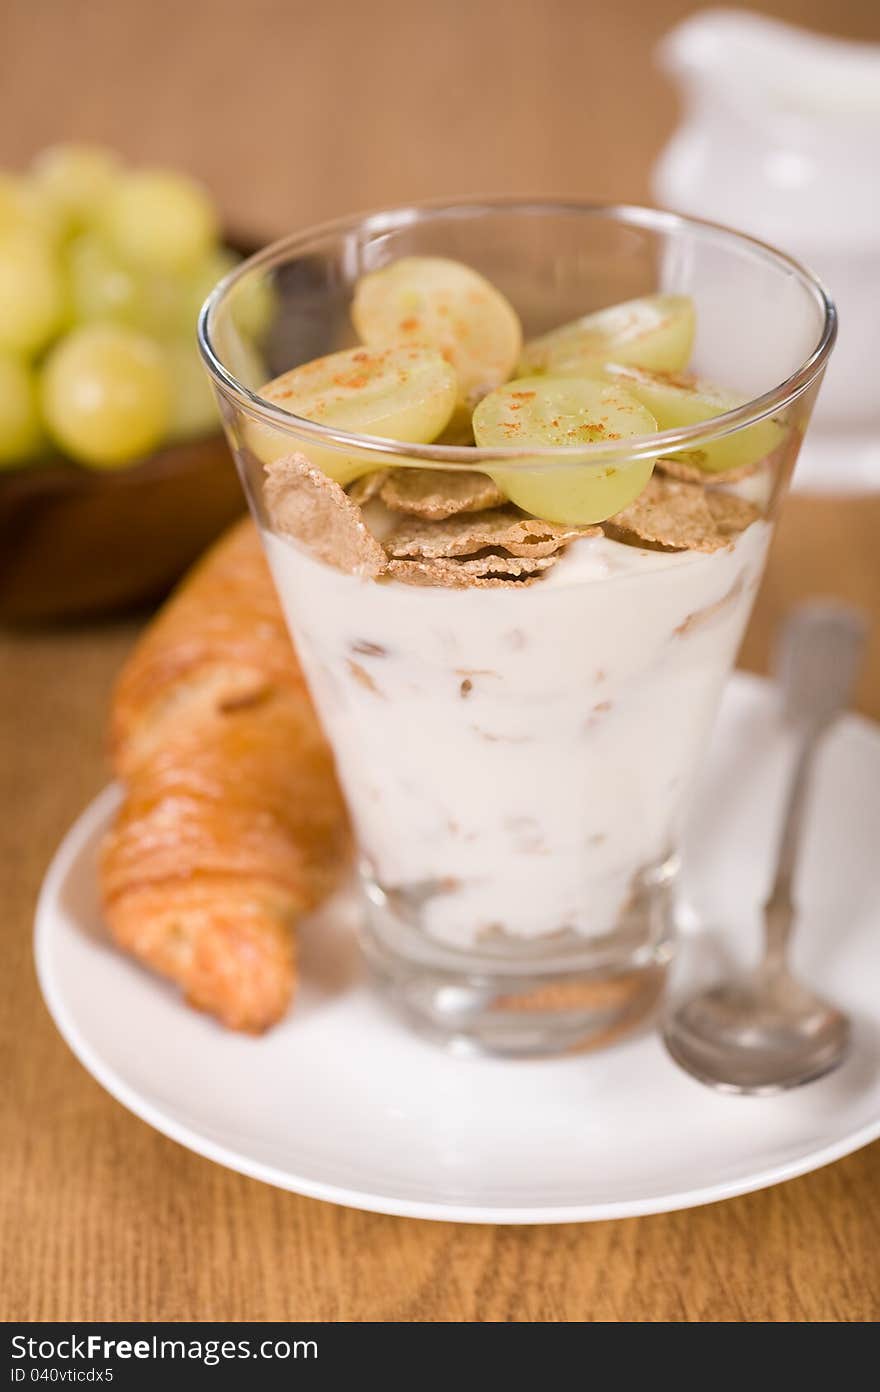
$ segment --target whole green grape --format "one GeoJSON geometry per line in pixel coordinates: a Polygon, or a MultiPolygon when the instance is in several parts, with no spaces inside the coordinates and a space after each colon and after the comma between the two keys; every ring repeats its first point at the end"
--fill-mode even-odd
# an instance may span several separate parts
{"type": "MultiPolygon", "coordinates": [[[[165,317],[161,333],[195,340],[198,316],[204,301],[215,285],[229,273],[238,262],[239,258],[234,252],[223,247],[212,247],[206,255],[194,266],[172,277],[166,277],[166,298],[157,304],[156,309],[165,317]]],[[[155,285],[155,277],[148,285],[155,285]]]]}
{"type": "Polygon", "coordinates": [[[187,341],[162,344],[172,384],[172,403],[168,437],[173,440],[184,440],[208,435],[219,430],[219,413],[211,384],[195,343],[187,341]]]}
{"type": "Polygon", "coordinates": [[[31,367],[19,359],[0,353],[0,467],[8,467],[28,460],[38,453],[44,442],[39,409],[36,379],[31,367]]]}
{"type": "Polygon", "coordinates": [[[44,365],[41,387],[43,414],[52,437],[61,449],[84,464],[99,468],[114,468],[150,452],[165,438],[171,417],[172,393],[169,369],[157,343],[129,328],[104,323],[77,327],[54,347],[44,365]]]}
{"type": "Polygon", "coordinates": [[[41,238],[53,246],[59,242],[62,231],[62,225],[55,208],[38,187],[20,175],[0,171],[0,235],[10,232],[18,232],[41,238]]]}
{"type": "MultiPolygon", "coordinates": [[[[272,283],[266,273],[251,271],[231,290],[229,300],[229,313],[238,331],[252,342],[258,342],[266,334],[276,308],[276,297],[272,283]]],[[[186,332],[192,331],[205,300],[219,282],[225,278],[241,261],[241,257],[229,248],[221,246],[214,249],[187,279],[180,301],[180,328],[186,332]]]]}
{"type": "Polygon", "coordinates": [[[34,160],[32,166],[32,181],[55,211],[66,233],[77,232],[90,225],[98,215],[102,204],[111,191],[120,172],[120,162],[113,152],[103,147],[81,144],[59,144],[44,149],[34,160]]]}
{"type": "Polygon", "coordinates": [[[230,307],[232,316],[240,332],[252,341],[259,342],[268,331],[277,308],[277,296],[271,280],[266,272],[250,273],[240,281],[232,292],[230,307]]]}
{"type": "Polygon", "coordinates": [[[100,224],[114,252],[131,266],[164,273],[186,271],[196,266],[208,253],[216,240],[218,226],[215,208],[206,191],[195,181],[183,174],[164,170],[142,170],[124,174],[115,183],[102,205],[100,224]]]}
{"type": "Polygon", "coordinates": [[[104,239],[92,233],[83,233],[71,241],[66,257],[72,316],[76,322],[111,321],[135,325],[144,317],[144,295],[139,278],[110,251],[104,239]]]}
{"type": "Polygon", "coordinates": [[[39,353],[63,325],[67,310],[65,287],[59,261],[52,247],[41,238],[20,229],[0,233],[0,350],[27,356],[39,353]]]}

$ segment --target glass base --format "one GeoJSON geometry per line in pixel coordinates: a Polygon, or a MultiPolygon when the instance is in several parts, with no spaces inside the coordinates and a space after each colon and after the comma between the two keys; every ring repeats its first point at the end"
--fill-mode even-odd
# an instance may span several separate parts
{"type": "Polygon", "coordinates": [[[463,952],[433,941],[389,907],[389,900],[375,881],[365,880],[367,911],[361,930],[361,945],[373,979],[385,1001],[418,1030],[454,1050],[510,1057],[536,1057],[573,1052],[606,1045],[636,1027],[656,1007],[663,989],[674,942],[673,888],[674,865],[668,861],[642,890],[619,930],[599,940],[569,936],[550,945],[545,939],[510,945],[509,952],[463,952]]]}

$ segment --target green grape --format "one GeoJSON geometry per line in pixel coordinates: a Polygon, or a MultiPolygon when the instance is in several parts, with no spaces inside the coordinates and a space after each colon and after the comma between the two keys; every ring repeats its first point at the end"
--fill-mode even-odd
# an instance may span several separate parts
{"type": "Polygon", "coordinates": [[[202,305],[214,286],[234,268],[240,258],[233,252],[221,247],[214,247],[196,266],[174,277],[152,277],[146,282],[148,291],[152,293],[155,331],[180,335],[188,335],[195,339],[197,321],[202,305]]]}
{"type": "MultiPolygon", "coordinates": [[[[188,336],[195,340],[198,316],[205,299],[217,283],[233,269],[239,259],[235,253],[224,248],[213,248],[206,258],[189,270],[171,274],[142,270],[138,273],[139,301],[135,322],[147,332],[161,338],[188,336]]],[[[238,316],[238,300],[232,300],[231,313],[236,322],[247,317],[246,313],[238,316]]]]}
{"type": "Polygon", "coordinates": [[[45,241],[22,230],[0,234],[0,350],[25,355],[35,354],[42,350],[63,324],[67,308],[65,290],[61,269],[53,250],[45,241]]]}
{"type": "Polygon", "coordinates": [[[35,376],[31,369],[18,359],[0,354],[0,468],[27,461],[40,450],[43,440],[35,376]]]}
{"type": "Polygon", "coordinates": [[[92,234],[82,234],[72,241],[67,251],[67,265],[72,314],[76,322],[103,320],[135,324],[143,317],[143,292],[137,277],[112,254],[103,239],[92,234]]]}
{"type": "MultiPolygon", "coordinates": [[[[607,378],[616,382],[640,400],[655,417],[661,430],[673,429],[699,424],[743,404],[743,398],[709,383],[668,373],[651,373],[640,369],[609,364],[604,374],[607,378]]],[[[705,445],[697,452],[686,452],[688,460],[709,474],[752,465],[773,451],[781,441],[783,429],[776,421],[768,418],[705,445]]]]}
{"type": "Polygon", "coordinates": [[[187,330],[195,337],[195,319],[185,319],[180,305],[185,295],[187,280],[183,274],[171,274],[152,271],[140,268],[135,275],[138,291],[138,300],[134,320],[135,325],[149,335],[161,339],[178,336],[187,330]]]}
{"type": "Polygon", "coordinates": [[[268,376],[269,368],[260,346],[241,333],[232,315],[225,312],[225,304],[224,311],[217,316],[213,328],[214,345],[220,358],[234,377],[251,391],[259,393],[268,376]]]}
{"type": "MultiPolygon", "coordinates": [[[[636,398],[617,386],[584,378],[535,376],[511,382],[491,393],[478,406],[472,419],[476,444],[483,448],[540,446],[542,451],[553,447],[600,444],[652,434],[658,429],[654,417],[636,398]]],[[[485,469],[509,499],[529,513],[551,522],[585,524],[600,522],[624,508],[642,491],[652,474],[654,458],[628,461],[622,464],[575,462],[553,468],[536,459],[534,468],[526,461],[509,467],[491,466],[485,469]]]]}
{"type": "Polygon", "coordinates": [[[22,176],[0,172],[0,236],[8,232],[17,232],[41,237],[52,246],[60,239],[61,226],[55,209],[41,191],[22,176]]]}
{"type": "Polygon", "coordinates": [[[238,264],[240,257],[235,253],[223,247],[214,247],[208,255],[188,276],[179,301],[179,318],[181,331],[195,336],[197,322],[203,303],[219,281],[223,279],[238,264]]]}
{"type": "Polygon", "coordinates": [[[146,170],[121,175],[100,207],[100,223],[113,249],[120,258],[134,266],[165,273],[187,271],[207,255],[218,234],[216,211],[207,193],[195,181],[175,171],[146,170]]]}
{"type": "Polygon", "coordinates": [[[402,344],[419,344],[437,349],[455,369],[459,380],[458,414],[465,420],[479,399],[511,376],[523,341],[518,316],[506,298],[480,274],[463,264],[443,257],[405,257],[362,277],[356,288],[351,316],[359,336],[370,346],[381,347],[402,344]]]}
{"type": "Polygon", "coordinates": [[[203,365],[195,341],[163,344],[171,382],[172,398],[169,438],[173,440],[185,440],[215,433],[219,428],[218,409],[206,370],[203,365]]]}
{"type": "Polygon", "coordinates": [[[277,297],[271,280],[265,272],[255,274],[251,272],[236,286],[231,295],[231,313],[241,333],[252,341],[260,341],[268,331],[277,308],[277,297]]]}
{"type": "Polygon", "coordinates": [[[521,374],[550,373],[557,376],[592,374],[606,362],[632,364],[655,371],[681,371],[690,359],[695,329],[695,313],[692,299],[685,295],[657,294],[614,305],[560,327],[526,344],[520,363],[521,374]]]}
{"type": "MultiPolygon", "coordinates": [[[[457,381],[454,370],[436,351],[419,347],[399,347],[376,351],[360,348],[345,350],[305,364],[278,377],[261,389],[260,395],[291,413],[346,431],[417,443],[430,443],[447,426],[457,398],[457,381]]],[[[380,452],[349,453],[312,444],[298,445],[291,436],[254,422],[247,427],[248,444],[266,464],[301,447],[315,466],[343,484],[390,462],[380,452]]]]}
{"type": "Polygon", "coordinates": [[[67,232],[80,231],[94,220],[120,173],[120,165],[115,153],[102,147],[79,144],[59,144],[43,150],[32,164],[32,179],[55,211],[67,232]]]}
{"type": "Polygon", "coordinates": [[[171,379],[160,349],[151,339],[128,328],[107,324],[90,324],[73,330],[53,348],[45,363],[41,387],[43,412],[49,431],[61,449],[83,463],[100,468],[114,468],[147,453],[162,441],[167,431],[171,410],[171,379]]]}

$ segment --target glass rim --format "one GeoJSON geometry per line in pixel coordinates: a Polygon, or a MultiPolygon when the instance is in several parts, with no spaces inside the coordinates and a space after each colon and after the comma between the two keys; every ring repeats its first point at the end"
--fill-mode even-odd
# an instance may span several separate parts
{"type": "Polygon", "coordinates": [[[625,203],[600,203],[572,198],[504,196],[479,198],[435,199],[350,215],[317,224],[274,241],[239,264],[214,287],[201,308],[198,323],[198,348],[216,388],[254,417],[285,432],[324,446],[390,456],[398,463],[450,469],[467,469],[501,460],[510,465],[579,464],[632,461],[694,450],[779,412],[807,391],[823,370],[837,336],[837,309],[819,278],[799,261],[762,240],[717,223],[670,211],[625,203]],[[227,368],[215,348],[212,335],[216,314],[237,284],[256,271],[273,268],[322,238],[347,232],[382,233],[401,229],[438,217],[475,218],[498,212],[550,215],[573,214],[669,234],[686,228],[714,241],[748,247],[755,256],[796,279],[822,313],[822,328],[814,348],[797,369],[777,385],[732,409],[696,424],[610,442],[596,442],[567,446],[492,446],[420,444],[342,430],[292,413],[250,390],[227,368]]]}

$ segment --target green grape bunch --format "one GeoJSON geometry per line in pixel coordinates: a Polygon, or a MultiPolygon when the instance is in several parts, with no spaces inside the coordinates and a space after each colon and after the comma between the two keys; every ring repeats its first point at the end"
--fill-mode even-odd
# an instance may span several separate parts
{"type": "MultiPolygon", "coordinates": [[[[42,151],[25,174],[0,173],[0,469],[26,467],[60,454],[80,465],[96,469],[117,469],[137,462],[165,444],[212,434],[219,426],[215,402],[197,352],[196,324],[199,307],[215,283],[232,269],[239,257],[221,243],[217,210],[207,191],[187,175],[167,169],[130,169],[112,150],[68,143],[42,151]]],[[[264,329],[273,308],[267,296],[251,307],[255,335],[264,329]]]]}

